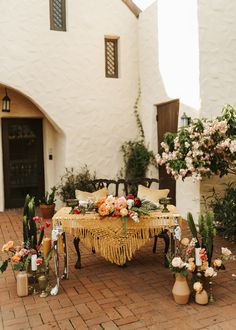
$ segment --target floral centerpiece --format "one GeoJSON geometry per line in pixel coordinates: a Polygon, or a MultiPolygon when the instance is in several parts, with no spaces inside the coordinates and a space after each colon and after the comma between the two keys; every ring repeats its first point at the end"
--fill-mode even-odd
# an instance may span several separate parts
{"type": "Polygon", "coordinates": [[[138,222],[140,221],[140,214],[148,215],[150,210],[155,210],[159,208],[153,203],[149,201],[140,199],[131,194],[130,193],[127,197],[123,196],[119,197],[115,197],[112,195],[102,198],[98,199],[95,203],[92,201],[87,201],[86,206],[82,204],[74,208],[72,211],[75,214],[85,213],[88,211],[93,210],[98,213],[101,217],[109,216],[116,217],[120,217],[124,220],[127,220],[129,216],[133,221],[138,222]]]}
{"type": "Polygon", "coordinates": [[[236,133],[236,112],[231,106],[227,105],[222,110],[223,114],[213,120],[201,119],[195,119],[191,121],[190,125],[179,129],[177,133],[167,133],[164,138],[164,140],[161,144],[163,151],[162,153],[157,155],[156,158],[158,165],[165,165],[167,172],[171,174],[175,179],[182,178],[183,180],[188,176],[192,176],[194,181],[201,180],[203,176],[209,177],[214,174],[222,176],[231,172],[236,173],[235,163],[236,157],[236,141],[235,137],[236,133]]]}

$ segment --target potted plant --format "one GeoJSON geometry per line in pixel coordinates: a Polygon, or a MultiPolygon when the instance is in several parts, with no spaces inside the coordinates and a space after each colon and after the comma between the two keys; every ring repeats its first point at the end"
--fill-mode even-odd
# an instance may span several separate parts
{"type": "Polygon", "coordinates": [[[47,191],[44,196],[43,196],[39,202],[40,203],[39,205],[43,219],[49,219],[53,217],[55,210],[55,198],[56,188],[55,186],[51,188],[51,192],[50,193],[47,191]]]}

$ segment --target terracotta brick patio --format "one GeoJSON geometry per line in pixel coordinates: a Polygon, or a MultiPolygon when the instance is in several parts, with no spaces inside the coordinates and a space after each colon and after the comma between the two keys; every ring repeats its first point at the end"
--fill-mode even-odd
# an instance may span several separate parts
{"type": "MultiPolygon", "coordinates": [[[[107,330],[120,329],[130,330],[135,329],[206,329],[210,330],[225,329],[236,329],[236,278],[231,274],[236,274],[236,261],[227,262],[227,271],[221,271],[214,281],[214,291],[215,303],[203,307],[192,302],[187,305],[176,305],[172,298],[171,291],[173,284],[173,278],[168,269],[164,268],[162,260],[163,241],[159,241],[157,254],[152,253],[152,241],[138,252],[133,260],[124,268],[106,262],[100,255],[96,255],[81,245],[83,269],[79,270],[74,270],[75,254],[72,243],[72,236],[69,240],[70,259],[69,263],[70,279],[63,281],[58,295],[41,298],[37,295],[20,298],[16,296],[16,281],[11,267],[4,273],[0,275],[0,302],[1,308],[0,329],[12,330],[29,329],[43,330],[48,329],[103,329],[107,330]]],[[[22,240],[22,210],[11,210],[0,214],[0,245],[9,240],[22,240]]],[[[228,246],[235,254],[236,248],[235,244],[227,242],[217,236],[214,250],[219,250],[221,246],[228,246]]],[[[50,273],[53,280],[53,266],[50,273]]]]}

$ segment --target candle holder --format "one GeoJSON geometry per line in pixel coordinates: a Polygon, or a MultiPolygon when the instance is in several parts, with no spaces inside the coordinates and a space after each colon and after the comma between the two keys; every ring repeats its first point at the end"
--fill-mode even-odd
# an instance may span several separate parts
{"type": "Polygon", "coordinates": [[[209,303],[214,303],[215,301],[213,294],[213,277],[210,277],[209,280],[209,303]]]}
{"type": "Polygon", "coordinates": [[[160,204],[164,206],[163,207],[162,213],[169,213],[169,211],[167,207],[168,204],[169,206],[171,199],[170,197],[165,197],[167,198],[161,198],[159,201],[160,204]]]}
{"type": "Polygon", "coordinates": [[[38,294],[38,292],[36,288],[36,280],[37,282],[36,270],[34,270],[32,271],[33,279],[33,290],[32,294],[34,295],[38,294]]]}
{"type": "Polygon", "coordinates": [[[43,298],[47,297],[49,293],[46,291],[48,284],[48,282],[46,274],[43,274],[38,277],[39,290],[40,288],[41,292],[39,296],[43,298]]]}

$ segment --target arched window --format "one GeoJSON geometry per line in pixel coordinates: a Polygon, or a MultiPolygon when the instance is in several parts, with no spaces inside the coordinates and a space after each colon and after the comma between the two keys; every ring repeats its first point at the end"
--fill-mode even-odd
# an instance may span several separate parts
{"type": "Polygon", "coordinates": [[[50,0],[50,28],[51,30],[62,31],[66,31],[66,5],[65,0],[50,0]]]}

